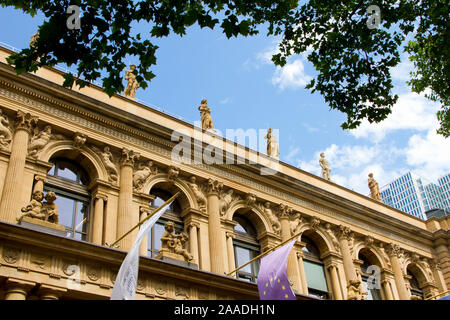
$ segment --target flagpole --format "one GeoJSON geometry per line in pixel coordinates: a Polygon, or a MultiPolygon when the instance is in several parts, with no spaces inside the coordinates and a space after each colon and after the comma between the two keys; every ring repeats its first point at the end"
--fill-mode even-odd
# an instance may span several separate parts
{"type": "Polygon", "coordinates": [[[439,294],[429,297],[423,300],[430,300],[434,298],[438,297],[442,295],[444,296],[445,294],[450,293],[450,290],[447,290],[447,291],[439,293],[439,294]]]}
{"type": "Polygon", "coordinates": [[[239,270],[258,259],[262,258],[263,257],[276,249],[282,246],[293,239],[301,235],[301,233],[299,233],[295,235],[282,242],[274,247],[263,253],[252,259],[246,263],[237,268],[230,272],[225,275],[230,276],[234,273],[239,270]]]}
{"type": "Polygon", "coordinates": [[[177,192],[176,194],[166,201],[166,202],[156,209],[145,218],[136,225],[131,229],[114,242],[114,243],[108,246],[112,247],[129,234],[135,229],[141,225],[155,214],[160,211],[163,207],[172,201],[178,196],[180,192],[177,192]]]}

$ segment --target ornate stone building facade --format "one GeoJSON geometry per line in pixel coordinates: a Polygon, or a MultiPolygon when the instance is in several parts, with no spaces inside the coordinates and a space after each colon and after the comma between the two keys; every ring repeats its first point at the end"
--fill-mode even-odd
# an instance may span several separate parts
{"type": "MultiPolygon", "coordinates": [[[[449,217],[423,221],[324,179],[280,162],[277,174],[268,176],[260,174],[261,164],[196,164],[176,163],[171,160],[172,149],[179,142],[171,139],[174,130],[182,131],[189,137],[195,137],[194,126],[119,95],[110,98],[97,87],[69,90],[61,87],[62,72],[45,68],[36,73],[17,76],[12,68],[6,65],[5,59],[11,52],[2,48],[0,52],[0,192],[0,299],[109,299],[117,271],[138,230],[112,247],[108,246],[144,218],[151,210],[176,192],[181,192],[177,200],[154,228],[141,248],[140,268],[136,299],[258,299],[255,277],[259,266],[255,263],[229,276],[226,274],[249,259],[296,234],[300,234],[288,261],[288,275],[299,299],[308,299],[312,296],[328,299],[346,299],[355,297],[353,284],[358,282],[365,291],[363,296],[374,299],[410,299],[411,295],[431,297],[450,288],[449,217]],[[65,236],[16,221],[36,191],[56,193],[60,225],[64,226],[65,236]],[[156,259],[162,227],[169,220],[186,241],[190,265],[156,259]],[[371,278],[377,286],[369,288],[371,278]]],[[[208,141],[227,151],[223,156],[237,160],[237,155],[246,160],[258,155],[264,162],[269,158],[206,131],[208,141]]],[[[192,139],[192,144],[205,148],[208,144],[192,139]]]]}

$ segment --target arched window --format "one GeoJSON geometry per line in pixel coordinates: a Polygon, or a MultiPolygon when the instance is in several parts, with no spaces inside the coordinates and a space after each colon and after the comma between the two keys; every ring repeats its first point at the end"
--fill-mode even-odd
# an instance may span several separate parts
{"type": "MultiPolygon", "coordinates": [[[[165,231],[164,224],[169,221],[173,221],[175,228],[175,233],[179,233],[184,230],[184,226],[183,221],[181,218],[181,208],[177,200],[175,200],[156,223],[154,225],[148,237],[148,256],[153,258],[157,256],[158,252],[161,248],[161,237],[165,231]]],[[[153,188],[150,194],[156,197],[151,205],[152,209],[156,209],[163,204],[172,197],[171,193],[161,189],[153,188]]]]}
{"type": "Polygon", "coordinates": [[[48,172],[47,177],[48,182],[44,185],[44,192],[52,191],[56,194],[56,198],[55,202],[58,207],[59,224],[65,226],[67,233],[67,237],[73,238],[79,240],[88,240],[89,220],[90,194],[87,188],[89,184],[90,180],[85,170],[74,161],[62,158],[57,158],[49,161],[54,164],[50,171],[48,172]]]}
{"type": "Polygon", "coordinates": [[[358,255],[358,259],[362,261],[361,270],[361,274],[363,289],[367,294],[365,297],[368,300],[382,300],[380,290],[376,285],[380,285],[381,282],[378,278],[378,282],[373,278],[381,275],[376,273],[376,269],[377,270],[373,264],[369,262],[369,260],[366,255],[360,252],[358,255]]]}
{"type": "Polygon", "coordinates": [[[302,249],[304,255],[303,262],[308,288],[309,295],[317,297],[321,299],[328,299],[328,289],[325,275],[325,271],[323,262],[320,258],[320,251],[311,239],[303,235],[302,240],[306,245],[302,249]]]}
{"type": "MultiPolygon", "coordinates": [[[[234,229],[235,233],[235,238],[233,242],[236,268],[241,266],[260,254],[260,247],[257,238],[257,233],[250,221],[242,215],[235,214],[233,219],[237,224],[234,229]]],[[[256,282],[257,277],[259,270],[259,261],[258,260],[249,264],[237,272],[237,278],[251,282],[256,282]]]]}
{"type": "Polygon", "coordinates": [[[419,282],[417,278],[414,274],[408,267],[407,270],[407,275],[410,276],[410,280],[409,281],[411,289],[411,294],[414,295],[421,297],[423,300],[424,296],[424,293],[422,289],[420,287],[419,282]]]}

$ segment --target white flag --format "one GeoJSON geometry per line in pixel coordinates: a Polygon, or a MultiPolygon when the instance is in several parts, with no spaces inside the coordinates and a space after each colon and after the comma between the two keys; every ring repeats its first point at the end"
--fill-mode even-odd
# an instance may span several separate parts
{"type": "Polygon", "coordinates": [[[137,284],[139,260],[139,248],[142,240],[154,224],[167,209],[173,201],[167,204],[158,212],[141,225],[138,235],[132,247],[125,258],[121,266],[117,275],[110,299],[113,300],[134,300],[137,284]]]}

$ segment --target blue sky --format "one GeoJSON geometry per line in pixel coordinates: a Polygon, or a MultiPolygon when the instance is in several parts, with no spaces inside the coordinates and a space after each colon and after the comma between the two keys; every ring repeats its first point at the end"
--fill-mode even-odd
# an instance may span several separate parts
{"type": "MultiPolygon", "coordinates": [[[[218,28],[214,30],[191,27],[183,37],[176,36],[153,40],[160,47],[157,51],[157,64],[153,71],[156,75],[146,90],[139,89],[135,95],[138,99],[157,106],[190,122],[201,120],[198,107],[202,98],[207,98],[215,128],[224,132],[228,129],[279,129],[280,160],[314,174],[320,175],[319,154],[324,152],[331,166],[331,179],[338,184],[366,195],[370,192],[367,185],[367,174],[371,171],[381,187],[410,170],[433,181],[445,173],[450,172],[450,140],[434,134],[438,126],[435,114],[439,106],[416,94],[411,93],[405,82],[412,67],[405,55],[401,65],[393,70],[395,90],[399,95],[399,100],[390,117],[380,124],[364,124],[356,130],[344,131],[339,126],[345,119],[345,115],[337,111],[331,111],[319,94],[312,94],[303,87],[316,74],[312,65],[302,56],[291,57],[284,68],[275,67],[270,61],[271,54],[276,52],[278,38],[262,36],[227,39],[218,28]]],[[[36,31],[43,16],[30,17],[12,8],[0,8],[0,42],[19,48],[27,47],[30,38],[36,31]]],[[[137,63],[137,59],[130,58],[129,63],[137,63]]]]}

